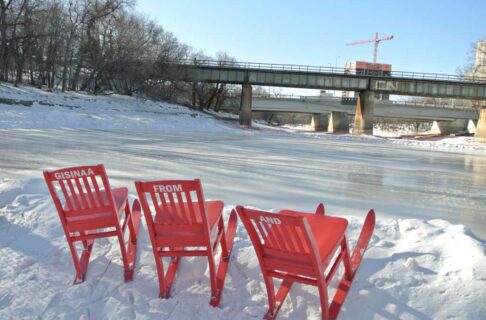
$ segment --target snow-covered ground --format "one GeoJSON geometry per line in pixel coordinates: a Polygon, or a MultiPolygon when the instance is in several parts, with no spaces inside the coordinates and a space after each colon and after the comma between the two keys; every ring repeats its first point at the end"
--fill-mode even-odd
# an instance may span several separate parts
{"type": "MultiPolygon", "coordinates": [[[[207,265],[203,258],[184,258],[169,300],[158,300],[156,271],[146,228],[142,224],[135,281],[124,284],[118,246],[115,240],[104,239],[96,242],[86,282],[76,286],[70,285],[74,274],[71,259],[58,217],[41,176],[42,170],[88,163],[105,163],[112,185],[129,187],[134,199],[133,180],[162,178],[201,178],[207,198],[220,198],[226,202],[225,214],[237,203],[269,210],[285,208],[311,211],[320,200],[326,202],[328,213],[347,217],[350,221],[348,236],[353,246],[368,208],[375,208],[378,218],[375,232],[341,315],[342,319],[484,319],[486,314],[486,260],[485,251],[486,219],[482,208],[486,207],[486,148],[461,138],[449,138],[446,147],[435,141],[410,141],[389,139],[306,133],[296,133],[294,129],[276,130],[260,125],[254,130],[241,130],[234,123],[221,121],[182,107],[118,96],[95,97],[69,93],[53,94],[25,87],[18,89],[3,84],[0,88],[0,98],[38,101],[31,106],[0,104],[0,244],[0,319],[106,319],[260,319],[265,311],[266,295],[257,260],[243,226],[239,226],[222,302],[220,308],[209,308],[209,285],[207,265]],[[429,150],[446,150],[455,152],[437,152],[429,150]]],[[[281,319],[315,319],[321,316],[317,290],[297,284],[292,290],[280,314],[281,319]]]]}
{"type": "Polygon", "coordinates": [[[120,130],[167,131],[171,132],[186,131],[197,131],[224,132],[230,130],[226,127],[219,124],[213,118],[180,106],[118,95],[93,96],[75,93],[52,93],[30,87],[22,87],[16,88],[8,84],[0,84],[0,99],[8,99],[9,104],[4,103],[0,100],[0,129],[22,128],[27,129],[39,129],[60,128],[83,129],[120,130]],[[12,104],[15,100],[32,105],[12,104]]]}
{"type": "MultiPolygon", "coordinates": [[[[172,297],[168,300],[159,300],[155,266],[146,228],[140,230],[139,249],[135,281],[124,284],[118,245],[116,241],[104,239],[96,242],[86,282],[80,285],[72,286],[73,272],[70,254],[53,204],[41,179],[15,180],[2,179],[0,183],[0,262],[0,318],[87,319],[259,319],[265,313],[266,293],[255,254],[243,226],[239,226],[221,308],[209,307],[209,286],[207,264],[204,258],[185,258],[176,279],[172,297]]],[[[376,230],[342,313],[342,319],[452,319],[481,319],[486,313],[485,298],[486,261],[484,255],[484,244],[470,236],[463,226],[451,224],[443,220],[379,219],[376,230]]],[[[318,295],[314,288],[296,285],[281,310],[281,319],[317,319],[320,315],[318,295]]],[[[358,217],[348,217],[350,221],[348,232],[350,239],[355,240],[363,222],[358,217]]],[[[228,206],[224,209],[227,215],[232,206],[228,206]]]]}

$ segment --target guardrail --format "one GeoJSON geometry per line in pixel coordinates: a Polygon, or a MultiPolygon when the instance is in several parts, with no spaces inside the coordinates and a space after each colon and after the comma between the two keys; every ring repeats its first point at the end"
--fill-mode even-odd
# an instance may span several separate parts
{"type": "Polygon", "coordinates": [[[258,63],[252,62],[220,61],[208,60],[183,59],[171,61],[169,62],[175,64],[190,65],[200,67],[234,68],[237,69],[261,70],[284,71],[307,72],[335,74],[345,74],[369,77],[388,77],[405,78],[421,80],[453,81],[457,82],[480,83],[486,83],[486,77],[482,77],[463,75],[456,75],[433,73],[412,72],[402,71],[394,71],[388,72],[377,70],[379,71],[372,71],[360,72],[356,74],[349,73],[345,68],[328,66],[313,66],[289,64],[258,63]]]}

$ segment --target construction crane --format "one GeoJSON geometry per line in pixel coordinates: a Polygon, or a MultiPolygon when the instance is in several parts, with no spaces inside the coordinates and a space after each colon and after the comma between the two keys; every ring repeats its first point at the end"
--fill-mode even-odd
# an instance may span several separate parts
{"type": "Polygon", "coordinates": [[[377,62],[378,44],[382,41],[390,40],[394,39],[394,36],[393,35],[381,38],[379,38],[378,33],[377,31],[374,39],[371,39],[365,40],[349,43],[345,44],[348,46],[361,44],[370,43],[374,42],[374,48],[373,63],[376,64],[377,62]]]}

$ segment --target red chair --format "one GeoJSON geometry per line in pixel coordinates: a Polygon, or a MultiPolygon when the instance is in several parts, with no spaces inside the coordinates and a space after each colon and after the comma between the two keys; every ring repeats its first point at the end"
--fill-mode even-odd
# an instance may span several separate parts
{"type": "Polygon", "coordinates": [[[137,236],[139,228],[141,211],[139,202],[135,200],[131,211],[129,205],[127,188],[111,188],[103,164],[93,166],[84,166],[67,168],[53,171],[44,171],[44,177],[60,218],[71,252],[76,273],[74,284],[84,282],[95,238],[117,237],[120,245],[122,259],[124,267],[124,277],[126,282],[133,279],[137,247],[137,236]],[[79,256],[75,243],[82,242],[82,252],[79,256]],[[125,243],[124,235],[127,225],[129,230],[128,244],[125,243]],[[119,220],[124,217],[122,226],[119,220]]]}
{"type": "Polygon", "coordinates": [[[160,298],[168,298],[174,278],[182,256],[207,256],[209,265],[211,289],[211,296],[210,305],[215,307],[219,305],[223,289],[237,224],[237,217],[236,212],[232,211],[225,231],[222,213],[224,205],[222,201],[205,201],[200,181],[196,180],[184,181],[177,180],[173,181],[163,181],[135,182],[136,187],[146,221],[153,249],[158,274],[160,294],[160,298]],[[217,270],[215,264],[214,253],[219,243],[221,247],[221,255],[217,270]],[[165,275],[162,257],[172,257],[165,275]],[[211,236],[216,229],[217,233],[213,241],[211,236]],[[155,214],[152,213],[150,206],[155,209],[155,214]]]}
{"type": "Polygon", "coordinates": [[[374,229],[375,215],[372,209],[368,214],[356,247],[350,256],[345,233],[348,222],[342,218],[325,216],[324,205],[320,204],[315,214],[284,210],[277,214],[263,211],[248,209],[238,205],[236,209],[250,237],[259,260],[268,295],[269,307],[264,319],[275,319],[293,283],[297,282],[318,287],[321,305],[322,319],[336,319],[361,261],[374,229]],[[328,285],[342,261],[344,265],[344,273],[330,307],[328,300],[328,285]],[[276,294],[273,279],[275,278],[283,280],[276,294]],[[324,274],[339,247],[339,252],[328,273],[324,274]]]}

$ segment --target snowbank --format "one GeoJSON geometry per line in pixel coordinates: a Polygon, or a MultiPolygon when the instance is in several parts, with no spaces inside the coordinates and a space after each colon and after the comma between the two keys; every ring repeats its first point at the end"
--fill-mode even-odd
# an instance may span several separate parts
{"type": "Polygon", "coordinates": [[[21,86],[16,88],[6,83],[0,83],[0,129],[22,128],[29,129],[69,128],[74,129],[127,130],[173,132],[190,131],[223,132],[231,129],[211,117],[185,107],[172,104],[119,95],[96,96],[79,93],[48,92],[28,86],[21,86]]]}
{"type": "MultiPolygon", "coordinates": [[[[74,274],[71,258],[55,208],[41,179],[15,180],[0,179],[0,318],[93,319],[262,319],[267,301],[258,263],[243,225],[239,225],[231,263],[220,308],[209,307],[209,285],[207,264],[204,258],[184,258],[176,278],[171,299],[159,300],[155,266],[145,225],[141,227],[135,281],[124,284],[119,248],[115,240],[102,239],[96,241],[86,282],[76,286],[71,285],[74,274]]],[[[463,225],[452,225],[442,220],[378,219],[374,235],[341,314],[341,319],[376,319],[482,319],[486,313],[486,267],[485,244],[472,237],[463,225]]],[[[295,285],[282,308],[280,319],[318,319],[321,314],[316,289],[307,286],[295,285]]],[[[353,247],[362,223],[361,218],[349,217],[348,237],[353,247]]],[[[233,206],[229,205],[224,208],[226,216],[233,206]]]]}

